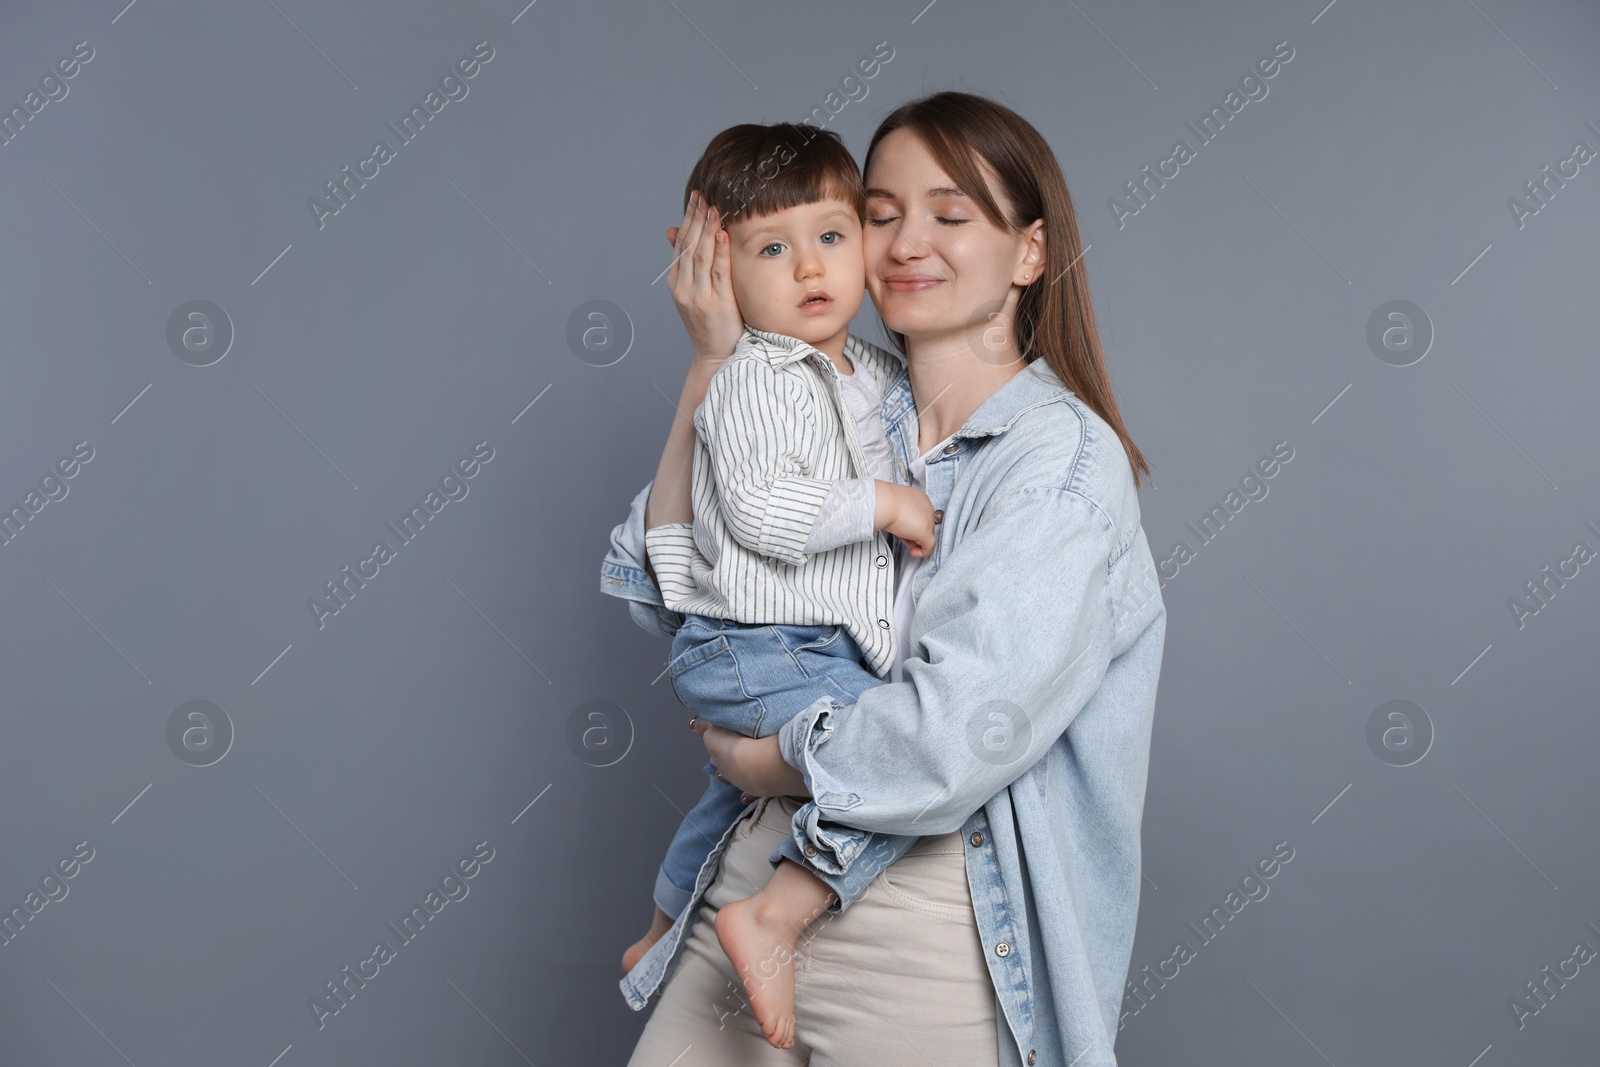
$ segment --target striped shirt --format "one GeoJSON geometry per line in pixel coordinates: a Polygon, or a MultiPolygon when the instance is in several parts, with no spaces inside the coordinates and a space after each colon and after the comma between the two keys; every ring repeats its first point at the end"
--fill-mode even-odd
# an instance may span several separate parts
{"type": "MultiPolygon", "coordinates": [[[[890,536],[886,532],[811,554],[806,549],[822,506],[835,482],[867,476],[875,466],[866,455],[836,367],[824,353],[798,339],[748,328],[735,350],[709,383],[705,400],[695,412],[696,441],[692,475],[694,523],[663,524],[645,531],[646,549],[667,608],[755,624],[841,624],[859,644],[876,674],[886,677],[897,652],[893,620],[894,567],[890,536]]],[[[844,352],[859,373],[866,370],[881,390],[904,372],[903,359],[851,335],[844,352]]]]}

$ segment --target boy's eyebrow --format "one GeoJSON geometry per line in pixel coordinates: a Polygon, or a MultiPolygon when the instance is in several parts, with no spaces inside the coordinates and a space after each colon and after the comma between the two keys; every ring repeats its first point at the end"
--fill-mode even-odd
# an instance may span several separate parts
{"type": "MultiPolygon", "coordinates": [[[[964,191],[955,187],[935,187],[928,189],[926,195],[930,198],[953,197],[968,197],[964,191]]],[[[870,199],[893,199],[896,195],[884,189],[874,188],[868,188],[865,195],[870,199]]]]}

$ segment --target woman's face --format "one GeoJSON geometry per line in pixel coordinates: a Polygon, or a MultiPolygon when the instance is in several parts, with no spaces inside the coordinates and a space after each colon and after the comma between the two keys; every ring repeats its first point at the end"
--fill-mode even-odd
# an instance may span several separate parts
{"type": "MultiPolygon", "coordinates": [[[[1020,234],[995,225],[943,169],[919,137],[905,127],[888,134],[875,149],[867,175],[868,223],[864,236],[867,288],[888,329],[905,335],[909,343],[966,333],[1001,311],[1010,312],[1022,285],[1039,274],[1042,242],[1029,238],[1042,224],[1036,223],[1020,234]]],[[[990,174],[993,193],[1008,216],[1011,206],[990,174]]]]}

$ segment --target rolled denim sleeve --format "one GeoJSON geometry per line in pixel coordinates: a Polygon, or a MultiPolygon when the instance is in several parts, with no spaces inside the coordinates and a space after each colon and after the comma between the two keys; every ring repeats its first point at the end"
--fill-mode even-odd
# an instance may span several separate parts
{"type": "Polygon", "coordinates": [[[978,524],[929,578],[917,601],[902,682],[873,686],[850,706],[825,696],[796,715],[777,734],[783,759],[801,771],[814,799],[795,814],[795,840],[813,845],[835,864],[848,865],[859,837],[848,828],[894,834],[934,835],[958,829],[972,813],[1034,765],[1052,746],[1098,689],[1110,662],[1115,630],[1109,572],[1114,536],[1110,518],[1082,494],[1059,487],[1026,487],[988,505],[978,524]]]}
{"type": "Polygon", "coordinates": [[[645,544],[644,511],[653,483],[653,478],[634,498],[627,518],[614,528],[610,536],[610,547],[602,565],[600,589],[602,593],[627,599],[632,619],[645,630],[671,639],[683,622],[683,614],[667,608],[661,592],[645,568],[646,551],[645,544]]]}

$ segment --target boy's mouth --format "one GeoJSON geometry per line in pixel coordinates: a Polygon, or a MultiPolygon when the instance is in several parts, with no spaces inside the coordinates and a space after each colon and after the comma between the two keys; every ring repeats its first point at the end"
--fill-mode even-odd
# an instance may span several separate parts
{"type": "Polygon", "coordinates": [[[828,310],[833,304],[832,298],[824,292],[815,290],[806,292],[804,300],[799,304],[800,311],[814,313],[828,310]]]}

